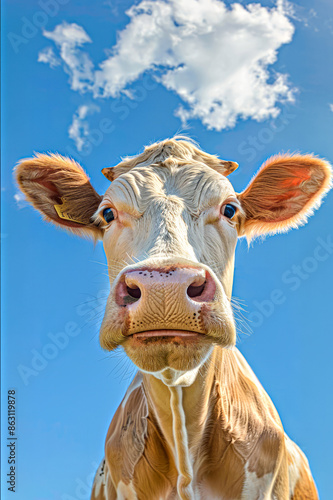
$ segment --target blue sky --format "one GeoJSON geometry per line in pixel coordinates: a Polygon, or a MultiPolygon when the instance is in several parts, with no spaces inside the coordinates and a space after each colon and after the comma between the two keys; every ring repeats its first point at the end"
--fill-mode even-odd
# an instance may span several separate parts
{"type": "MultiPolygon", "coordinates": [[[[97,191],[104,192],[109,184],[99,171],[104,167],[114,165],[125,155],[139,153],[146,144],[185,131],[207,151],[241,164],[231,178],[236,190],[241,191],[264,160],[271,155],[283,151],[313,152],[332,161],[333,96],[332,92],[333,10],[329,0],[286,4],[263,1],[250,10],[247,2],[225,2],[210,0],[200,16],[193,8],[193,0],[177,2],[191,13],[188,19],[175,9],[174,3],[160,0],[151,3],[149,12],[132,8],[130,17],[125,12],[134,5],[132,1],[87,1],[61,0],[47,1],[7,0],[2,5],[2,257],[2,383],[3,405],[9,388],[17,391],[17,418],[18,456],[16,500],[68,500],[88,498],[88,484],[102,457],[106,430],[135,370],[121,352],[109,356],[98,345],[98,330],[108,286],[102,245],[72,237],[45,223],[19,196],[11,172],[17,161],[36,152],[53,152],[74,156],[86,168],[97,191]],[[181,39],[176,49],[169,36],[170,29],[181,39]],[[182,34],[183,24],[193,32],[189,38],[182,34]],[[161,27],[158,12],[164,12],[161,27]]],[[[307,455],[322,498],[331,498],[332,398],[332,310],[333,230],[331,220],[333,197],[330,193],[319,211],[301,229],[255,242],[249,250],[243,240],[237,246],[234,295],[243,301],[252,334],[239,333],[239,347],[275,403],[288,434],[300,445],[307,455]],[[274,291],[279,290],[279,303],[273,303],[274,291]],[[315,258],[318,245],[323,259],[315,258]]],[[[6,473],[7,449],[3,449],[3,473],[6,473]]],[[[2,499],[10,498],[4,481],[2,499]]]]}

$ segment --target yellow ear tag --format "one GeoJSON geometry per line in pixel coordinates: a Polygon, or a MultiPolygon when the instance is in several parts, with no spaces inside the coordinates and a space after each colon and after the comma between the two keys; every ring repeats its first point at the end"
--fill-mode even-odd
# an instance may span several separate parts
{"type": "Polygon", "coordinates": [[[76,219],[72,216],[70,214],[67,210],[68,210],[66,207],[66,200],[65,198],[61,198],[62,204],[53,205],[59,217],[62,219],[68,220],[73,222],[81,224],[85,224],[85,223],[76,219]]]}

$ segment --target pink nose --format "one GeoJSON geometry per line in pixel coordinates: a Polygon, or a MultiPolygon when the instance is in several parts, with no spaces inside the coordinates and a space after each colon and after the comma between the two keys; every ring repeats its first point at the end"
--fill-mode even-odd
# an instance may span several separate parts
{"type": "Polygon", "coordinates": [[[145,301],[149,295],[154,294],[165,295],[169,296],[173,293],[175,300],[181,298],[190,304],[193,301],[198,303],[207,302],[212,302],[215,296],[216,286],[214,281],[210,274],[203,269],[197,268],[173,268],[172,267],[165,269],[150,269],[144,268],[127,271],[120,279],[116,289],[116,302],[120,305],[126,306],[139,301],[145,301]]]}
{"type": "Polygon", "coordinates": [[[216,285],[210,274],[203,269],[194,267],[180,268],[170,266],[166,268],[145,268],[129,270],[120,277],[115,290],[116,303],[125,308],[126,322],[126,335],[155,330],[188,330],[200,333],[205,333],[205,329],[203,317],[203,305],[213,301],[216,289],[216,285]]]}

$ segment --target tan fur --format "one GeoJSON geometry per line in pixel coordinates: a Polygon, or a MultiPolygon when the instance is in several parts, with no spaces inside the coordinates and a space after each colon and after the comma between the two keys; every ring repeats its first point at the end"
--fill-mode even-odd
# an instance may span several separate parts
{"type": "Polygon", "coordinates": [[[119,407],[110,427],[108,433],[106,440],[106,459],[109,464],[117,464],[118,468],[113,468],[110,470],[113,483],[115,486],[122,480],[126,485],[132,480],[136,464],[140,458],[144,451],[147,434],[147,427],[146,418],[148,415],[148,409],[142,387],[139,387],[130,394],[127,404],[129,408],[135,408],[135,412],[130,413],[123,410],[122,406],[119,407]],[[133,437],[135,440],[135,446],[133,449],[133,437]]]}
{"type": "Polygon", "coordinates": [[[293,495],[290,500],[310,500],[317,499],[318,495],[316,487],[310,472],[308,464],[306,459],[303,459],[302,466],[300,472],[300,476],[295,488],[293,495]]]}

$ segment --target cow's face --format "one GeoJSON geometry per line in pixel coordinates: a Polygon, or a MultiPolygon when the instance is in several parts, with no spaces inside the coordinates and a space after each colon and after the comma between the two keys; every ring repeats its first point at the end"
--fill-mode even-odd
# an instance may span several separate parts
{"type": "Polygon", "coordinates": [[[230,303],[234,261],[234,254],[237,238],[237,226],[242,210],[233,188],[227,178],[201,163],[189,165],[137,167],[117,178],[108,189],[100,205],[96,219],[104,229],[103,243],[108,262],[111,287],[100,336],[102,346],[108,349],[121,344],[130,358],[143,370],[157,372],[169,367],[178,371],[195,369],[206,358],[213,345],[232,346],[235,342],[235,327],[230,303]]]}
{"type": "Polygon", "coordinates": [[[41,155],[21,163],[17,169],[17,178],[21,189],[37,209],[49,220],[77,233],[89,233],[103,240],[109,270],[110,290],[100,334],[101,345],[108,350],[121,346],[140,369],[154,373],[170,384],[189,384],[216,344],[227,347],[235,344],[235,328],[230,301],[231,297],[235,247],[237,236],[247,236],[284,231],[305,221],[330,187],[331,171],[327,162],[311,156],[286,156],[273,158],[265,164],[243,192],[237,196],[225,175],[234,169],[236,164],[219,160],[182,141],[171,140],[153,146],[134,160],[126,161],[113,169],[104,169],[104,173],[112,182],[103,198],[97,194],[80,166],[71,160],[54,155],[41,155]]]}

